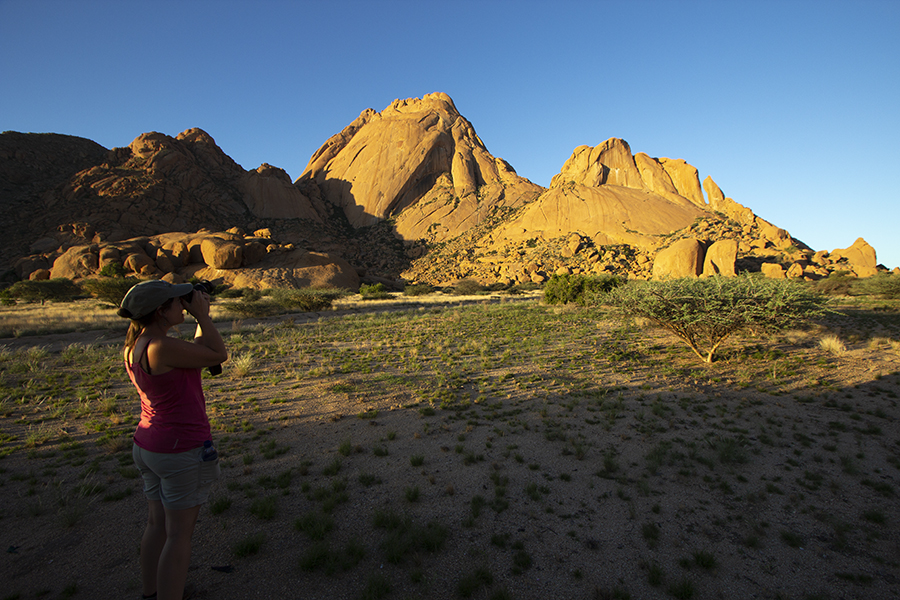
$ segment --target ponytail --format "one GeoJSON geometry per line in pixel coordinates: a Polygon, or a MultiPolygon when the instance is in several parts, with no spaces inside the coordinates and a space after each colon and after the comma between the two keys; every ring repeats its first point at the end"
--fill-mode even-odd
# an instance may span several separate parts
{"type": "Polygon", "coordinates": [[[159,307],[148,315],[137,319],[131,319],[129,328],[126,334],[125,345],[126,350],[129,351],[133,348],[138,338],[141,334],[144,328],[152,324],[157,319],[157,310],[167,310],[175,298],[170,298],[159,307]]]}

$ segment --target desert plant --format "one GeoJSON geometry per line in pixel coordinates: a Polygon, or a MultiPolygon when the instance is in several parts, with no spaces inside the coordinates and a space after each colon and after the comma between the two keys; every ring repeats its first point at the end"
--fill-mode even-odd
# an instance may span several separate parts
{"type": "Polygon", "coordinates": [[[851,286],[851,293],[859,295],[867,295],[878,296],[888,299],[900,299],[900,274],[894,273],[890,274],[884,273],[880,273],[871,277],[855,280],[851,286]]]}
{"type": "Polygon", "coordinates": [[[324,289],[304,288],[302,289],[277,289],[267,290],[269,297],[278,305],[287,310],[298,310],[304,312],[314,312],[330,308],[334,300],[347,294],[344,290],[336,289],[324,289]]]}
{"type": "Polygon", "coordinates": [[[100,269],[98,273],[101,277],[105,277],[109,278],[113,277],[120,278],[124,278],[127,271],[123,265],[119,263],[111,262],[106,264],[100,269]]]}
{"type": "Polygon", "coordinates": [[[455,295],[474,295],[484,291],[484,285],[473,279],[462,279],[455,283],[452,288],[452,293],[455,295]]]}
{"type": "Polygon", "coordinates": [[[236,542],[232,548],[235,556],[240,558],[257,554],[260,550],[265,539],[265,534],[261,532],[252,534],[236,542]]]}
{"type": "Polygon", "coordinates": [[[249,353],[245,353],[234,356],[231,357],[232,368],[231,370],[233,377],[240,378],[247,376],[253,369],[255,361],[253,355],[249,353]]]}
{"type": "Polygon", "coordinates": [[[363,300],[383,299],[392,297],[391,295],[387,290],[381,282],[373,284],[360,284],[359,292],[363,300]]]}
{"type": "Polygon", "coordinates": [[[848,271],[842,270],[831,272],[827,277],[816,282],[816,290],[823,294],[834,295],[850,295],[857,278],[848,271]]]}
{"type": "Polygon", "coordinates": [[[724,341],[737,332],[748,331],[759,333],[776,331],[795,326],[799,322],[825,313],[825,299],[800,282],[762,278],[745,274],[737,277],[684,278],[657,282],[633,282],[615,289],[609,295],[609,302],[625,317],[644,317],[675,334],[704,362],[712,362],[716,351],[724,341]]]}
{"type": "Polygon", "coordinates": [[[846,351],[846,347],[839,337],[832,334],[821,337],[818,346],[827,353],[837,356],[844,354],[846,351]]]}
{"type": "Polygon", "coordinates": [[[93,297],[106,301],[112,304],[119,305],[127,292],[133,286],[137,284],[140,280],[134,277],[103,277],[94,279],[86,279],[81,282],[81,288],[93,297]]]}
{"type": "Polygon", "coordinates": [[[560,275],[554,274],[544,286],[543,290],[545,302],[549,304],[562,304],[575,303],[581,305],[599,303],[601,297],[624,282],[622,278],[611,274],[602,275],[595,277],[590,277],[582,275],[560,275]]]}
{"type": "Polygon", "coordinates": [[[15,283],[6,290],[9,296],[31,302],[50,300],[60,302],[68,302],[74,300],[82,294],[82,289],[68,278],[54,278],[49,280],[37,281],[25,280],[15,283]]]}
{"type": "Polygon", "coordinates": [[[403,295],[408,296],[417,296],[426,295],[434,292],[434,288],[427,284],[414,284],[405,286],[403,290],[403,295]]]}

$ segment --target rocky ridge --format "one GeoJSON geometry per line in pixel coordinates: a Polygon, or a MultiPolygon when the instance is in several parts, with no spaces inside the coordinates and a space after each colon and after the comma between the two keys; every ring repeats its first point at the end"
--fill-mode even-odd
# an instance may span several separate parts
{"type": "Polygon", "coordinates": [[[350,264],[362,280],[391,282],[400,279],[442,284],[469,277],[488,283],[542,282],[555,273],[615,273],[639,278],[718,274],[731,275],[737,270],[761,271],[770,276],[815,279],[840,269],[864,277],[879,271],[874,250],[860,238],[851,248],[816,252],[730,198],[708,177],[700,184],[697,169],[683,160],[633,154],[626,141],[614,137],[596,146],[578,146],[546,189],[518,175],[507,162],[492,155],[446,93],[397,101],[380,112],[368,109],[314,153],[303,173],[293,183],[285,170],[266,164],[247,172],[223,152],[206,132],[192,128],[175,137],[153,132],[140,135],[127,147],[107,150],[89,140],[52,134],[0,133],[0,215],[5,223],[0,262],[14,268],[5,277],[92,276],[110,259],[138,275],[184,277],[206,267],[206,275],[247,287],[307,285],[309,281],[341,281],[346,288],[359,284],[346,274],[350,264]],[[199,250],[189,263],[179,264],[171,252],[176,241],[186,247],[224,243],[241,248],[242,257],[223,262],[199,250]],[[295,269],[322,269],[319,279],[300,276],[295,269]],[[268,242],[241,232],[266,229],[268,242]]]}

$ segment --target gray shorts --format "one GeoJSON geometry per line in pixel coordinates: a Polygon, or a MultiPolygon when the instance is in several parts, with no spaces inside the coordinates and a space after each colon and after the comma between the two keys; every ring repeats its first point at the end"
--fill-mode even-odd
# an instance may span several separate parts
{"type": "Polygon", "coordinates": [[[144,492],[148,500],[160,500],[165,508],[176,510],[191,508],[206,503],[212,483],[220,477],[220,468],[217,459],[213,461],[201,461],[202,447],[179,453],[157,453],[146,450],[135,444],[133,448],[133,459],[143,478],[144,492]]]}

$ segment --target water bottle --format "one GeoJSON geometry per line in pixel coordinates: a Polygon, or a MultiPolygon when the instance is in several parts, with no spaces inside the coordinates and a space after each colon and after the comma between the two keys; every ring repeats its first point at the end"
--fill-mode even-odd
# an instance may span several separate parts
{"type": "Polygon", "coordinates": [[[211,440],[204,441],[203,449],[201,453],[201,461],[215,461],[218,457],[218,453],[211,440]]]}

